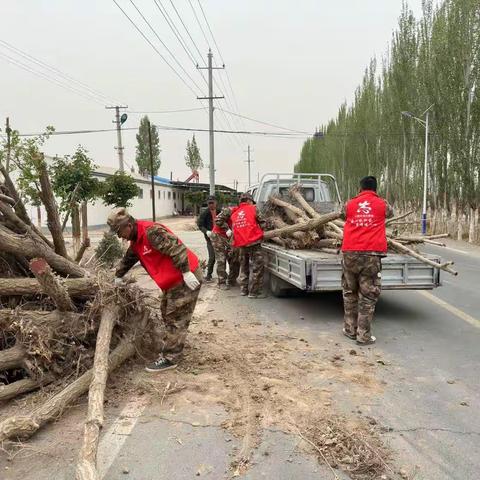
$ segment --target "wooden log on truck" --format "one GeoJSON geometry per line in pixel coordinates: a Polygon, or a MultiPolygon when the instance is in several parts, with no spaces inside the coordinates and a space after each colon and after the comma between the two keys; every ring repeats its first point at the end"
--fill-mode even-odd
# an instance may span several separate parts
{"type": "Polygon", "coordinates": [[[323,225],[340,217],[340,213],[336,212],[333,212],[328,214],[317,217],[319,218],[314,218],[304,223],[291,225],[282,228],[269,231],[266,231],[264,235],[264,239],[267,240],[274,237],[280,237],[291,234],[297,231],[305,231],[314,230],[322,225],[323,225]]]}
{"type": "Polygon", "coordinates": [[[97,468],[97,454],[100,431],[103,425],[104,419],[104,395],[108,374],[108,359],[113,328],[116,321],[119,315],[119,307],[110,304],[104,307],[97,336],[93,369],[93,379],[89,389],[88,408],[87,420],[85,424],[83,442],[80,453],[76,471],[76,480],[95,480],[100,479],[97,468]]]}
{"type": "Polygon", "coordinates": [[[299,223],[303,223],[304,221],[308,221],[308,217],[303,210],[277,197],[272,196],[269,200],[271,203],[284,209],[285,213],[289,216],[290,220],[299,223]]]}
{"type": "MultiPolygon", "coordinates": [[[[0,278],[0,296],[23,296],[43,294],[43,289],[36,278],[0,278]]],[[[94,295],[98,290],[98,285],[95,279],[91,278],[66,278],[61,280],[66,288],[70,297],[85,297],[94,295]]]]}
{"type": "Polygon", "coordinates": [[[41,257],[45,258],[51,267],[61,275],[75,277],[85,277],[85,270],[72,261],[57,254],[46,245],[37,241],[31,236],[27,234],[23,235],[19,235],[12,232],[0,223],[0,250],[20,256],[28,258],[41,257]]]}
{"type": "Polygon", "coordinates": [[[392,247],[401,252],[411,256],[417,259],[426,264],[438,269],[443,270],[453,275],[458,275],[458,272],[450,268],[453,262],[448,262],[441,264],[433,261],[429,259],[409,248],[402,244],[397,241],[387,238],[388,245],[392,246],[392,247]]]}
{"type": "MultiPolygon", "coordinates": [[[[10,439],[25,439],[30,437],[40,428],[47,423],[56,419],[62,414],[66,407],[70,405],[88,390],[93,378],[93,371],[91,368],[60,392],[48,400],[29,415],[18,416],[14,416],[7,418],[0,423],[0,442],[10,439]]],[[[135,336],[134,332],[121,340],[117,346],[109,356],[108,367],[109,373],[117,368],[136,353],[135,336]]],[[[140,336],[148,321],[148,314],[144,313],[139,323],[140,327],[136,334],[140,336]]]]}
{"type": "Polygon", "coordinates": [[[293,185],[289,190],[289,195],[296,200],[305,211],[311,218],[315,218],[319,216],[321,215],[313,209],[313,208],[305,199],[301,194],[299,190],[299,185],[293,185]]]}
{"type": "Polygon", "coordinates": [[[58,310],[63,312],[68,311],[73,311],[74,307],[73,303],[66,288],[53,273],[50,267],[44,258],[35,258],[30,261],[30,268],[32,272],[41,286],[44,293],[52,299],[56,305],[58,310]]]}

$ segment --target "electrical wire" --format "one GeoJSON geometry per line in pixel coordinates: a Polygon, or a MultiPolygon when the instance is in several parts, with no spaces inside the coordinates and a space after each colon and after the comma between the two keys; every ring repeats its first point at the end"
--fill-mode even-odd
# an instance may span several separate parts
{"type": "Polygon", "coordinates": [[[35,64],[42,68],[46,69],[62,78],[63,80],[77,85],[96,97],[100,98],[105,103],[111,103],[118,104],[118,103],[102,93],[94,89],[88,85],[63,72],[57,68],[35,57],[5,41],[0,39],[0,45],[14,53],[35,64]]]}
{"type": "Polygon", "coordinates": [[[170,63],[165,57],[149,39],[130,17],[121,7],[116,0],[112,0],[115,4],[129,21],[131,24],[138,32],[142,37],[154,50],[167,65],[182,82],[195,96],[198,96],[197,92],[189,85],[186,81],[170,63]]]}
{"type": "Polygon", "coordinates": [[[154,111],[136,111],[128,110],[128,113],[139,114],[164,114],[175,113],[188,112],[204,110],[204,107],[197,107],[199,108],[183,109],[174,110],[154,111]]]}
{"type": "Polygon", "coordinates": [[[210,49],[210,44],[202,26],[200,21],[198,17],[195,9],[191,1],[192,0],[188,0],[188,2],[190,5],[193,12],[195,18],[203,36],[206,42],[208,48],[210,49]]]}

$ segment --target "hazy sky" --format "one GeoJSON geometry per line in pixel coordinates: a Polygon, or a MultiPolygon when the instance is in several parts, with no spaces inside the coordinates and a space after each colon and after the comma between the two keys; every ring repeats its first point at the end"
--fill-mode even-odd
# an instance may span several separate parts
{"type": "MultiPolygon", "coordinates": [[[[200,0],[228,70],[238,106],[238,111],[228,89],[224,93],[237,113],[293,129],[309,132],[335,115],[342,101],[351,99],[372,55],[382,56],[386,49],[401,9],[402,0],[200,0]]],[[[113,100],[126,103],[132,111],[158,111],[200,108],[201,104],[127,20],[112,0],[24,0],[2,3],[0,19],[0,39],[55,67],[113,100]]],[[[0,42],[0,117],[9,116],[12,126],[23,133],[40,132],[47,125],[63,130],[112,128],[113,111],[104,109],[105,100],[92,101],[17,67],[5,59],[5,55],[27,63],[0,42]]],[[[234,178],[242,183],[247,181],[246,148],[249,143],[253,151],[252,177],[273,171],[290,172],[298,158],[303,140],[217,134],[215,138],[217,182],[232,185],[234,178]]],[[[86,147],[98,165],[115,166],[119,163],[113,147],[117,141],[115,132],[55,137],[45,145],[45,154],[71,154],[79,143],[86,147]]],[[[177,59],[202,90],[192,86],[195,93],[207,95],[205,83],[171,31],[153,0],[134,0],[136,5],[177,59]]],[[[185,146],[192,133],[160,131],[162,165],[159,175],[183,180],[190,174],[184,163],[185,146]]],[[[153,124],[208,129],[208,114],[201,111],[149,115],[153,124]]],[[[189,0],[172,0],[205,60],[208,47],[194,16],[189,0]]],[[[188,83],[192,84],[138,14],[130,0],[116,0],[188,83]]],[[[230,127],[220,112],[215,111],[216,128],[273,131],[272,127],[229,117],[230,127]]],[[[123,136],[126,163],[135,165],[135,131],[124,131],[123,136]]],[[[173,9],[170,0],[156,0],[158,5],[164,5],[194,54],[198,55],[173,9]]],[[[208,164],[208,134],[198,132],[196,136],[204,161],[208,164]]],[[[140,114],[130,113],[125,127],[138,127],[140,114]]],[[[214,74],[221,89],[228,83],[224,73],[216,70],[214,74]]],[[[416,15],[420,14],[421,0],[410,0],[410,4],[416,15]]],[[[203,22],[198,0],[190,0],[199,18],[203,22]]],[[[221,63],[213,42],[209,39],[217,64],[221,63]]],[[[218,100],[216,106],[229,110],[225,100],[218,100]]],[[[201,171],[201,181],[208,182],[208,170],[201,171]]],[[[40,70],[51,76],[56,76],[52,71],[40,70]]],[[[28,62],[37,71],[40,66],[28,62]]],[[[208,37],[208,28],[202,24],[208,37]]]]}

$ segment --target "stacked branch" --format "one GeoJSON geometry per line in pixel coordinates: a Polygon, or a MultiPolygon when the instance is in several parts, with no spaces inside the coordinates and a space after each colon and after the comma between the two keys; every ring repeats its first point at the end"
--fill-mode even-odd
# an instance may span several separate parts
{"type": "MultiPolygon", "coordinates": [[[[344,223],[340,218],[340,213],[334,212],[326,214],[320,214],[302,195],[300,185],[294,185],[289,189],[288,193],[281,196],[272,196],[266,204],[265,211],[269,225],[269,229],[265,234],[264,239],[288,249],[315,249],[334,254],[338,253],[343,239],[343,231],[344,223]]],[[[418,246],[424,244],[430,244],[438,246],[446,246],[437,240],[449,236],[444,234],[426,236],[412,235],[399,235],[395,230],[391,230],[390,226],[394,228],[399,222],[414,212],[409,212],[397,217],[387,220],[387,229],[388,252],[408,255],[430,266],[447,272],[453,275],[457,275],[456,271],[451,268],[453,262],[440,263],[433,261],[418,251],[418,246]]]]}
{"type": "Polygon", "coordinates": [[[0,442],[27,438],[48,422],[55,420],[71,405],[89,390],[89,405],[85,428],[85,437],[76,474],[79,480],[98,478],[96,467],[96,453],[103,420],[103,407],[108,374],[143,349],[153,317],[160,315],[156,302],[147,303],[149,298],[134,284],[118,288],[113,285],[113,276],[107,272],[88,272],[78,264],[90,243],[87,239],[73,261],[67,250],[55,200],[46,168],[40,171],[40,197],[47,210],[51,240],[31,223],[25,207],[7,171],[2,167],[3,180],[0,184],[0,330],[0,402],[4,403],[48,385],[52,392],[49,399],[32,411],[24,412],[0,419],[0,442]]]}

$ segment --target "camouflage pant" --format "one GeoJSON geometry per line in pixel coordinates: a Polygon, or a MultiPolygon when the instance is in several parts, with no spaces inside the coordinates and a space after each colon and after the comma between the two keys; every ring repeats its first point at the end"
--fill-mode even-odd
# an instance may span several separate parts
{"type": "Polygon", "coordinates": [[[228,240],[220,235],[213,233],[211,237],[211,242],[214,248],[217,265],[217,271],[218,283],[219,285],[227,283],[230,284],[234,284],[239,274],[239,270],[240,266],[239,261],[239,253],[238,249],[234,249],[231,245],[228,240]],[[226,267],[228,263],[229,272],[227,277],[226,267]]]}
{"type": "Polygon", "coordinates": [[[255,244],[240,248],[240,275],[239,279],[241,291],[245,293],[258,294],[262,292],[264,277],[264,256],[261,247],[261,243],[255,244]]]}
{"type": "Polygon", "coordinates": [[[381,291],[381,257],[375,255],[361,254],[354,252],[343,254],[343,274],[342,278],[344,309],[344,327],[347,334],[356,337],[359,342],[364,342],[369,340],[371,336],[371,322],[372,322],[376,304],[381,291]]]}
{"type": "MultiPolygon", "coordinates": [[[[181,358],[189,326],[197,301],[200,289],[193,291],[188,288],[184,282],[182,284],[166,291],[161,299],[161,306],[162,320],[153,326],[153,341],[158,353],[163,355],[167,359],[175,363],[181,358]]],[[[202,271],[199,267],[194,273],[198,280],[202,282],[202,271]]]]}

